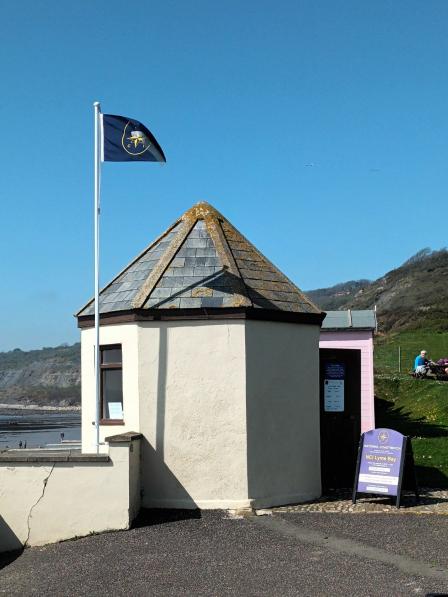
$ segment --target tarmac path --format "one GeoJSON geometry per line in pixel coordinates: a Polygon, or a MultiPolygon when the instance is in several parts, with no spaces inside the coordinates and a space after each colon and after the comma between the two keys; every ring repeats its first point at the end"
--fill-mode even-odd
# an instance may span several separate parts
{"type": "Polygon", "coordinates": [[[107,533],[47,546],[27,549],[21,555],[0,558],[0,595],[43,596],[168,596],[175,595],[214,596],[240,595],[305,596],[390,596],[448,594],[448,516],[424,515],[297,513],[282,513],[244,518],[230,518],[226,512],[147,512],[141,518],[137,527],[129,531],[107,533]]]}

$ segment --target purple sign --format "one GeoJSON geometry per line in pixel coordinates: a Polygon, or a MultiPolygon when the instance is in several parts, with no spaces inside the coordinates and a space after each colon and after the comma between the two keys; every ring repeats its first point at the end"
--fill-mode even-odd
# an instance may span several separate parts
{"type": "Polygon", "coordinates": [[[324,363],[324,378],[327,380],[345,380],[345,365],[344,363],[328,361],[324,363]]]}
{"type": "Polygon", "coordinates": [[[363,441],[358,478],[357,492],[364,493],[370,493],[397,496],[398,492],[401,466],[401,461],[404,456],[403,449],[403,444],[404,436],[400,433],[393,430],[380,428],[368,431],[363,436],[363,441]]]}

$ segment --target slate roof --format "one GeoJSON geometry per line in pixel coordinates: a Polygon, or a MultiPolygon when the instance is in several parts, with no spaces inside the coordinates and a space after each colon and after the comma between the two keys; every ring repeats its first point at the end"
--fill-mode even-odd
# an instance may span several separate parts
{"type": "MultiPolygon", "coordinates": [[[[208,203],[201,202],[191,208],[163,234],[149,246],[100,292],[100,314],[140,309],[248,307],[302,313],[320,314],[321,310],[317,307],[281,272],[270,262],[223,216],[208,203]]],[[[94,303],[93,299],[77,313],[78,317],[94,315],[94,303]]]]}
{"type": "Polygon", "coordinates": [[[342,311],[328,311],[322,325],[322,330],[359,329],[365,329],[376,330],[376,314],[374,310],[344,310],[342,311]]]}

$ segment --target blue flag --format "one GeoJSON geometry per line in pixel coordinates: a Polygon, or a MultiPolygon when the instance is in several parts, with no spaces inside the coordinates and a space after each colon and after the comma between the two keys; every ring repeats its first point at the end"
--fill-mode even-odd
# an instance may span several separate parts
{"type": "Polygon", "coordinates": [[[122,162],[125,161],[139,161],[166,162],[165,156],[162,149],[150,131],[141,123],[137,120],[115,115],[102,114],[103,134],[102,161],[122,162]]]}

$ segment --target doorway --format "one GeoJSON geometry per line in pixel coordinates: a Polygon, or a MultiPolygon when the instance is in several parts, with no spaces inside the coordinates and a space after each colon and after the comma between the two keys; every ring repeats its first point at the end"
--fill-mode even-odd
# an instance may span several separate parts
{"type": "Polygon", "coordinates": [[[353,483],[361,425],[361,351],[352,349],[320,349],[320,405],[321,455],[322,489],[326,491],[339,488],[351,488],[353,483]]]}

